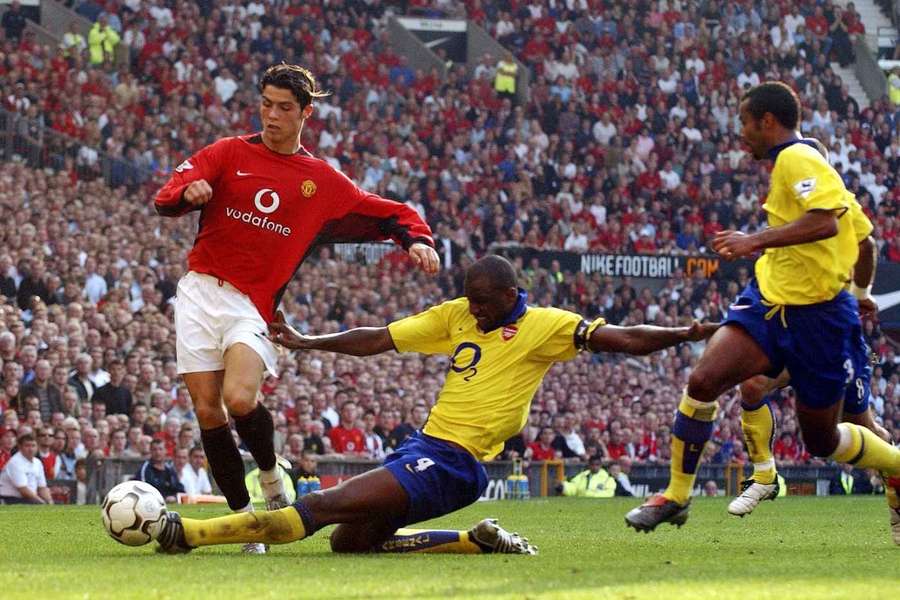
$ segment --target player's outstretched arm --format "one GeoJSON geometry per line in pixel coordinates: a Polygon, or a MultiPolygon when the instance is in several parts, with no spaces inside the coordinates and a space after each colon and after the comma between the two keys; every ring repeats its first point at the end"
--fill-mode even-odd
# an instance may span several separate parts
{"type": "Polygon", "coordinates": [[[708,339],[720,327],[720,323],[701,323],[695,320],[690,327],[682,327],[670,328],[644,325],[623,327],[608,325],[596,328],[591,335],[588,346],[592,352],[615,352],[636,355],[645,355],[680,343],[708,339]]]}
{"type": "Polygon", "coordinates": [[[833,237],[838,231],[838,212],[829,210],[811,210],[799,219],[785,225],[764,230],[753,235],[733,230],[722,231],[716,234],[711,244],[714,251],[728,260],[745,257],[765,249],[803,244],[833,237]]]}
{"type": "Polygon", "coordinates": [[[367,356],[382,353],[395,348],[393,341],[387,327],[374,328],[370,327],[361,327],[338,333],[316,336],[308,336],[302,335],[285,322],[283,313],[279,310],[276,314],[275,319],[269,325],[268,337],[274,342],[293,350],[320,350],[358,356],[367,356]]]}

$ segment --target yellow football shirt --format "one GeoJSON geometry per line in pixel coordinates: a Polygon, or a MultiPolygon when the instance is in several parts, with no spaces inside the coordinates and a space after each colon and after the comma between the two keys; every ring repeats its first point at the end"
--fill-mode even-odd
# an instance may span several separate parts
{"type": "Polygon", "coordinates": [[[839,216],[837,236],[810,243],[767,249],[755,265],[755,273],[762,295],[772,303],[786,305],[806,305],[828,301],[838,294],[847,282],[858,255],[858,244],[851,217],[846,214],[855,198],[846,189],[839,175],[815,149],[803,143],[795,143],[781,150],[777,157],[771,174],[770,189],[764,207],[768,214],[768,222],[771,227],[779,227],[797,220],[810,210],[835,210],[839,216]]]}
{"type": "MultiPolygon", "coordinates": [[[[522,430],[526,423],[531,401],[543,377],[554,362],[570,360],[578,354],[574,340],[575,329],[584,319],[575,313],[554,308],[529,307],[521,318],[513,324],[487,333],[481,332],[470,312],[467,298],[458,298],[433,307],[423,312],[392,323],[388,327],[397,351],[448,355],[452,361],[443,387],[424,428],[427,435],[454,442],[465,448],[480,460],[489,460],[501,452],[505,441],[522,430]]],[[[601,318],[591,324],[589,332],[606,323],[601,318]]]]}

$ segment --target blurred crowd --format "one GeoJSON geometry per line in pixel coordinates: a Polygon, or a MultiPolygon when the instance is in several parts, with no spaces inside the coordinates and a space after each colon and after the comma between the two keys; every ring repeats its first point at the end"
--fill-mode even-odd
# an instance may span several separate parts
{"type": "MultiPolygon", "coordinates": [[[[48,478],[77,478],[79,460],[95,456],[150,458],[154,439],[182,469],[200,438],[189,397],[175,370],[171,301],[196,229],[196,217],[161,219],[151,210],[151,193],[186,156],[220,136],[254,131],[258,126],[255,80],[266,65],[282,60],[310,66],[333,93],[304,128],[304,145],[372,191],[410,203],[425,216],[454,264],[433,281],[412,271],[401,253],[390,254],[376,264],[339,259],[326,248],[303,265],[284,296],[284,313],[300,331],[320,333],[389,322],[461,293],[462,271],[471,259],[493,248],[516,245],[548,249],[672,254],[703,252],[708,238],[722,228],[759,229],[769,170],[741,150],[737,107],[742,89],[764,79],[780,79],[792,83],[804,102],[803,132],[827,142],[833,163],[874,222],[881,260],[900,260],[897,213],[900,196],[900,108],[881,98],[862,111],[828,63],[852,61],[852,36],[863,34],[856,11],[826,2],[614,2],[581,0],[518,2],[328,2],[90,0],[73,7],[99,24],[92,43],[72,33],[60,48],[45,48],[4,26],[0,62],[3,107],[27,125],[16,137],[20,155],[0,165],[0,415],[0,467],[13,453],[20,435],[33,433],[48,478]],[[528,100],[494,90],[497,61],[486,57],[473,69],[450,63],[447,78],[413,69],[390,46],[384,26],[390,12],[469,17],[487,28],[533,76],[528,100]],[[99,152],[134,168],[119,180],[100,177],[99,152]],[[114,60],[120,44],[128,50],[125,62],[114,60]]],[[[267,379],[261,394],[275,416],[277,451],[295,462],[303,453],[380,458],[424,422],[443,381],[447,359],[391,354],[365,359],[315,353],[281,354],[279,378],[267,379]]],[[[668,460],[671,415],[701,346],[688,344],[644,359],[585,355],[552,369],[536,396],[527,428],[507,444],[505,457],[584,459],[592,454],[650,462],[668,460]]],[[[520,278],[533,303],[564,307],[617,324],[682,324],[693,318],[717,320],[748,278],[706,280],[702,273],[678,273],[656,290],[635,287],[635,283],[517,262],[520,278]]],[[[875,323],[866,323],[866,333],[877,358],[872,384],[876,417],[900,439],[899,358],[875,323]]],[[[776,401],[776,458],[787,463],[809,461],[798,435],[793,395],[785,390],[776,401]]],[[[709,457],[718,462],[746,460],[739,427],[739,401],[728,393],[709,457]]]]}

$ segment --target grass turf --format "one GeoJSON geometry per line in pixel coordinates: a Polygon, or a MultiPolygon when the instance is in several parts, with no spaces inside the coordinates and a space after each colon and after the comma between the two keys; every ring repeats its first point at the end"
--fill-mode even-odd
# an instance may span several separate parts
{"type": "MultiPolygon", "coordinates": [[[[636,503],[633,499],[589,500],[561,499],[480,503],[428,524],[446,528],[467,528],[484,516],[497,516],[508,528],[521,531],[540,547],[540,556],[482,556],[410,554],[347,556],[332,555],[327,546],[328,529],[303,542],[274,547],[268,556],[242,556],[236,546],[204,548],[185,556],[156,555],[151,545],[134,549],[117,544],[103,532],[98,507],[0,507],[0,598],[280,598],[563,598],[664,599],[697,598],[891,598],[900,590],[900,548],[891,543],[884,498],[858,497],[854,498],[789,498],[764,504],[745,520],[727,516],[725,499],[695,499],[687,526],[679,530],[666,524],[651,534],[639,534],[625,527],[622,515],[636,503]]],[[[192,518],[222,515],[221,507],[188,507],[183,512],[192,518]]]]}

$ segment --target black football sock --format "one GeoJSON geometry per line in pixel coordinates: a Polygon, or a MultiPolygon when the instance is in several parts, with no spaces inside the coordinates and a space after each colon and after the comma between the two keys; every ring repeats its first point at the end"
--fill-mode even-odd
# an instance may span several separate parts
{"type": "Polygon", "coordinates": [[[241,416],[233,416],[238,434],[252,455],[261,471],[270,471],[276,467],[276,457],[274,447],[274,424],[271,414],[261,403],[257,403],[256,407],[248,414],[241,416]]]}
{"type": "Polygon", "coordinates": [[[201,437],[212,475],[228,502],[230,508],[235,511],[245,509],[250,502],[250,497],[244,481],[244,465],[228,424],[213,429],[201,430],[201,437]]]}

